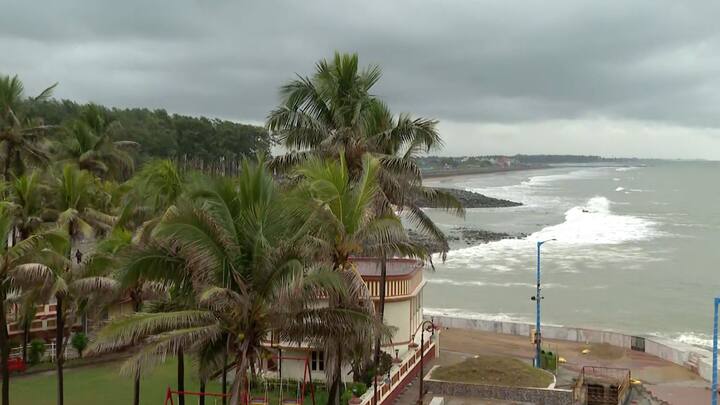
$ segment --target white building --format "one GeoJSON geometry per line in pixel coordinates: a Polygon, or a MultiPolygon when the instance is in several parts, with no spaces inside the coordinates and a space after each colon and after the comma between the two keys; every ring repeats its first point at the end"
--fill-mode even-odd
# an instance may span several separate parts
{"type": "MultiPolygon", "coordinates": [[[[383,345],[383,350],[394,357],[403,358],[409,350],[415,350],[416,344],[413,340],[422,321],[422,294],[425,283],[423,279],[423,263],[413,259],[392,258],[387,260],[387,271],[386,298],[384,316],[385,323],[396,328],[390,344],[383,345]]],[[[272,364],[271,369],[280,369],[283,379],[303,380],[305,368],[304,358],[308,361],[313,380],[324,379],[324,372],[326,365],[326,359],[324,353],[310,347],[285,344],[273,345],[279,348],[283,359],[281,364],[272,364]]],[[[354,258],[353,261],[366,284],[377,309],[379,304],[380,296],[380,263],[378,258],[354,258]]],[[[343,379],[349,381],[353,378],[349,373],[349,366],[343,373],[343,379]]]]}

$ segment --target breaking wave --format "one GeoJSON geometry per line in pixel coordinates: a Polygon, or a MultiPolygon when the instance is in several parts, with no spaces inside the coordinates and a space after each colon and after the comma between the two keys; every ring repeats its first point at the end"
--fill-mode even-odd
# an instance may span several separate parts
{"type": "Polygon", "coordinates": [[[461,309],[453,308],[432,308],[424,307],[423,310],[424,315],[435,316],[452,316],[471,319],[478,319],[494,321],[510,322],[527,323],[531,321],[530,319],[518,316],[518,314],[506,313],[498,313],[494,314],[473,312],[461,309]]]}
{"type": "MultiPolygon", "coordinates": [[[[440,278],[428,278],[426,283],[433,284],[443,284],[457,286],[469,286],[492,287],[519,287],[534,288],[537,286],[531,283],[515,282],[496,282],[474,281],[463,281],[440,278]]],[[[568,288],[565,285],[554,283],[544,283],[542,288],[568,288]]]]}

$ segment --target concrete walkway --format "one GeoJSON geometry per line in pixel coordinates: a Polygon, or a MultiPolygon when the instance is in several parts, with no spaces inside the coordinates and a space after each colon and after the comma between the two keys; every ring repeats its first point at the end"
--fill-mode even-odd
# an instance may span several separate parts
{"type": "MultiPolygon", "coordinates": [[[[623,368],[630,369],[632,377],[638,379],[657,397],[672,404],[691,405],[709,404],[710,394],[708,382],[685,368],[647,354],[606,345],[585,345],[573,342],[559,341],[546,341],[547,347],[566,360],[558,375],[558,388],[572,388],[573,380],[584,366],[593,366],[623,368]],[[591,350],[586,354],[581,353],[586,348],[591,350]]],[[[457,329],[443,329],[440,335],[440,356],[430,364],[434,365],[454,364],[476,354],[499,355],[519,358],[531,362],[535,350],[527,337],[523,337],[457,329]]],[[[417,379],[410,384],[395,403],[399,405],[417,404],[418,388],[417,379]]],[[[447,403],[452,405],[473,404],[510,404],[510,402],[467,402],[471,399],[457,399],[447,403]]],[[[425,403],[429,403],[433,395],[427,394],[425,403]]]]}

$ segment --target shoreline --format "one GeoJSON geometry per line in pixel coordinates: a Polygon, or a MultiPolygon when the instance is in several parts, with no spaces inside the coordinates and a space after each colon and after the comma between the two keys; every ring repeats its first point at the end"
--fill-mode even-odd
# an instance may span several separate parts
{"type": "Polygon", "coordinates": [[[440,170],[434,170],[422,171],[422,175],[423,179],[451,177],[457,176],[470,175],[488,174],[519,171],[532,170],[551,168],[553,166],[545,165],[536,165],[534,166],[512,167],[490,167],[468,168],[462,169],[440,170]]]}

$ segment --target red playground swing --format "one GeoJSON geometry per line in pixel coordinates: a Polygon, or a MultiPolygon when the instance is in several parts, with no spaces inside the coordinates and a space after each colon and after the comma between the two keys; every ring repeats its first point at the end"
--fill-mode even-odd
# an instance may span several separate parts
{"type": "Polygon", "coordinates": [[[230,398],[230,394],[215,393],[211,393],[205,392],[206,393],[187,391],[179,391],[173,390],[168,386],[166,393],[164,405],[174,405],[173,394],[178,395],[194,396],[203,397],[201,396],[207,397],[224,398],[222,397],[230,398]]]}
{"type": "MultiPolygon", "coordinates": [[[[280,382],[280,399],[281,405],[300,405],[304,404],[306,387],[309,381],[310,387],[310,392],[313,405],[315,405],[315,394],[308,357],[274,356],[275,361],[289,360],[304,361],[303,379],[302,383],[298,381],[296,396],[295,398],[284,398],[282,384],[282,379],[280,382]]],[[[169,387],[167,387],[164,405],[175,405],[172,395],[178,395],[221,398],[231,398],[230,394],[215,393],[207,392],[203,393],[199,392],[173,390],[169,387]]],[[[247,385],[242,400],[243,405],[269,405],[268,385],[265,381],[265,396],[260,396],[250,397],[249,393],[250,387],[246,380],[247,385]]],[[[289,387],[289,380],[287,384],[289,387]]]]}
{"type": "MultiPolygon", "coordinates": [[[[273,360],[278,362],[282,368],[282,360],[290,360],[301,361],[304,363],[303,372],[303,378],[302,383],[298,381],[295,398],[285,398],[283,389],[282,376],[280,379],[280,401],[281,405],[300,405],[304,404],[305,396],[305,391],[309,382],[312,404],[315,405],[315,394],[314,385],[312,382],[311,370],[308,357],[302,357],[284,356],[281,355],[277,356],[273,356],[273,360]]],[[[288,380],[286,385],[289,391],[290,382],[288,380]]]]}

